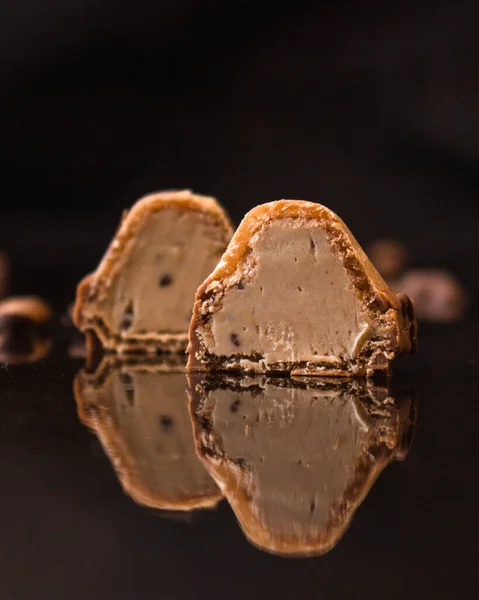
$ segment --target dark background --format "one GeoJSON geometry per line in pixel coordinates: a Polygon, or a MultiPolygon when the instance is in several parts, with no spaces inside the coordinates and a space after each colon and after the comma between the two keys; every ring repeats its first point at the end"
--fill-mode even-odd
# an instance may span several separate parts
{"type": "Polygon", "coordinates": [[[343,218],[363,245],[379,237],[394,237],[408,244],[415,266],[450,268],[473,297],[466,319],[454,324],[420,324],[420,354],[397,364],[394,381],[415,391],[419,401],[417,437],[407,461],[389,466],[366,499],[345,538],[331,553],[320,559],[288,561],[259,552],[246,541],[225,502],[215,511],[193,517],[191,525],[160,518],[137,506],[124,495],[96,439],[77,420],[71,380],[83,362],[67,361],[65,341],[45,363],[16,368],[0,365],[0,600],[191,598],[460,599],[478,598],[477,438],[479,371],[478,339],[479,245],[479,4],[476,0],[388,2],[215,0],[123,1],[119,0],[0,0],[0,246],[11,255],[14,293],[39,293],[61,312],[73,298],[77,279],[95,267],[119,221],[121,211],[143,194],[159,189],[188,187],[219,198],[237,223],[253,205],[287,196],[325,203],[343,218]]]}
{"type": "Polygon", "coordinates": [[[302,1],[216,0],[111,1],[102,0],[3,0],[0,4],[0,170],[2,208],[0,244],[14,259],[14,292],[37,292],[60,304],[72,298],[77,279],[97,264],[118,222],[122,210],[143,194],[160,189],[185,187],[220,198],[237,224],[246,211],[256,204],[286,197],[322,202],[339,213],[363,245],[378,237],[391,236],[409,243],[416,265],[450,267],[469,289],[479,289],[479,276],[463,265],[478,251],[479,131],[479,4],[474,0],[399,2],[302,1]],[[49,281],[38,272],[48,269],[49,281]]]}

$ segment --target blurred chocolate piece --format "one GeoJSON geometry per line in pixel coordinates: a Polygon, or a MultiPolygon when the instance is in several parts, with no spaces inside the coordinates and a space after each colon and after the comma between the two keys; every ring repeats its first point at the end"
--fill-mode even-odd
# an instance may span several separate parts
{"type": "Polygon", "coordinates": [[[386,281],[390,281],[396,279],[406,268],[408,261],[408,254],[404,245],[398,241],[387,239],[381,239],[374,242],[368,249],[368,255],[375,267],[386,281]]]}
{"type": "Polygon", "coordinates": [[[75,323],[88,337],[94,332],[106,350],[120,354],[143,353],[180,352],[186,349],[189,325],[196,289],[219,261],[232,235],[232,229],[227,214],[214,198],[193,194],[188,190],[157,193],[141,198],[123,218],[116,234],[96,271],[84,279],[78,287],[74,316],[75,323]]]}
{"type": "Polygon", "coordinates": [[[24,316],[34,323],[39,327],[45,325],[51,321],[53,317],[53,312],[49,305],[39,297],[33,296],[13,296],[0,302],[0,317],[4,317],[9,315],[24,316]]]}
{"type": "Polygon", "coordinates": [[[427,321],[436,322],[453,322],[462,318],[465,312],[467,304],[467,295],[464,288],[451,273],[439,269],[421,270],[409,270],[391,286],[397,291],[404,293],[412,298],[418,317],[427,321]]]}
{"type": "Polygon", "coordinates": [[[0,302],[0,361],[12,364],[20,364],[26,362],[33,362],[45,357],[48,353],[51,345],[48,336],[48,325],[52,319],[53,313],[49,306],[41,299],[33,296],[19,296],[9,298],[0,302]]]}
{"type": "Polygon", "coordinates": [[[0,299],[4,297],[8,294],[10,286],[10,262],[6,253],[1,251],[0,252],[0,299]]]}
{"type": "Polygon", "coordinates": [[[218,265],[198,289],[190,328],[189,369],[196,371],[236,371],[314,376],[368,376],[389,375],[393,358],[404,353],[415,353],[417,345],[415,316],[412,304],[405,295],[400,297],[389,288],[345,224],[335,213],[320,204],[298,200],[282,200],[257,206],[245,216],[218,265]]]}
{"type": "Polygon", "coordinates": [[[80,420],[95,432],[111,462],[124,491],[138,504],[161,510],[182,511],[216,506],[222,495],[196,454],[188,408],[187,383],[185,373],[185,362],[177,359],[145,364],[132,362],[123,363],[114,357],[106,357],[93,375],[83,370],[75,377],[74,388],[80,420]]]}
{"type": "Polygon", "coordinates": [[[405,459],[412,441],[417,407],[411,394],[405,394],[400,398],[393,397],[387,387],[379,387],[361,380],[330,378],[282,378],[218,376],[210,379],[190,374],[190,409],[198,451],[206,467],[228,500],[246,536],[253,544],[266,551],[287,556],[308,556],[325,554],[336,545],[347,529],[355,512],[384,468],[392,461],[405,459]]]}

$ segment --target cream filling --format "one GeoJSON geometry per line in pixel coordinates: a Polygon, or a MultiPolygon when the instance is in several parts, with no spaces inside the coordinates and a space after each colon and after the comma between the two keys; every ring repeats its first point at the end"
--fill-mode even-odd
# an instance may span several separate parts
{"type": "Polygon", "coordinates": [[[354,292],[346,270],[338,259],[333,255],[323,230],[317,228],[296,226],[293,220],[274,221],[263,234],[252,241],[252,262],[256,264],[252,276],[237,274],[241,283],[227,292],[218,311],[214,313],[211,322],[211,335],[204,335],[204,340],[209,352],[228,357],[239,353],[247,356],[256,353],[263,356],[266,365],[277,362],[321,361],[339,359],[349,360],[358,354],[371,335],[371,329],[362,310],[361,301],[354,292]]]}
{"type": "MultiPolygon", "coordinates": [[[[121,443],[113,445],[104,444],[121,481],[124,474],[119,466],[125,462],[133,465],[133,472],[126,474],[133,487],[136,480],[148,491],[151,497],[158,496],[158,508],[166,497],[172,502],[216,494],[217,488],[205,470],[196,453],[188,407],[188,400],[185,389],[187,383],[184,375],[180,373],[156,373],[114,370],[108,377],[101,389],[90,388],[87,399],[105,408],[108,414],[108,427],[113,430],[113,436],[107,431],[99,433],[101,441],[116,438],[121,443]],[[124,452],[123,461],[117,463],[115,459],[119,452],[124,452]]],[[[134,489],[128,491],[134,498],[134,489]]]]}
{"type": "Polygon", "coordinates": [[[124,250],[124,258],[101,309],[106,322],[115,331],[125,336],[139,336],[154,333],[186,333],[188,329],[196,290],[214,268],[225,249],[224,232],[201,214],[193,211],[187,212],[171,209],[166,209],[148,216],[147,223],[138,231],[124,250]]]}
{"type": "Polygon", "coordinates": [[[372,432],[358,411],[353,396],[338,389],[332,391],[283,388],[267,385],[260,394],[249,392],[234,392],[220,389],[209,393],[209,402],[214,401],[212,417],[212,430],[226,459],[225,465],[230,458],[231,472],[239,481],[240,488],[251,500],[252,509],[267,531],[290,536],[307,535],[317,529],[327,527],[331,519],[331,512],[343,499],[348,485],[354,480],[359,459],[367,449],[366,441],[372,432]]]}

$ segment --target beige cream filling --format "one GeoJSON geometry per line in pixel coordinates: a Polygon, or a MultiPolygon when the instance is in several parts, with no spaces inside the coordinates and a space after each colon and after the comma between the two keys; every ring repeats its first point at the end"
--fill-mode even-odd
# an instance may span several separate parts
{"type": "Polygon", "coordinates": [[[201,331],[208,351],[225,357],[240,353],[247,356],[256,353],[262,355],[266,364],[284,361],[320,361],[355,357],[371,335],[371,329],[361,309],[361,301],[354,292],[345,268],[332,253],[324,231],[318,228],[299,226],[292,220],[274,221],[259,238],[252,241],[252,263],[256,262],[252,277],[247,274],[237,274],[241,281],[240,285],[229,290],[223,299],[221,309],[212,316],[211,335],[201,331]]]}
{"type": "Polygon", "coordinates": [[[241,469],[240,484],[247,497],[251,497],[252,508],[266,529],[274,533],[288,535],[307,535],[308,530],[326,527],[330,522],[332,509],[340,503],[348,486],[354,479],[358,462],[371,433],[366,421],[358,412],[356,403],[351,395],[338,390],[329,391],[282,388],[267,385],[259,396],[248,392],[235,393],[227,390],[211,391],[209,398],[215,400],[212,418],[214,435],[220,439],[220,451],[225,453],[225,457],[236,461],[230,463],[232,471],[238,477],[237,458],[245,459],[241,469]]]}
{"type": "Polygon", "coordinates": [[[188,400],[185,389],[187,383],[184,375],[180,373],[147,373],[115,370],[109,376],[100,390],[89,388],[87,399],[105,408],[108,414],[107,424],[110,431],[98,432],[102,441],[114,438],[120,442],[112,446],[106,442],[105,449],[110,455],[113,465],[117,470],[120,481],[125,474],[133,489],[126,490],[135,497],[134,482],[140,483],[148,492],[151,498],[157,495],[159,509],[164,499],[174,502],[216,494],[217,488],[197,457],[193,439],[191,422],[188,410],[188,400]],[[133,473],[123,473],[120,466],[126,463],[132,465],[133,473]],[[115,456],[123,452],[122,460],[118,464],[115,456]]]}
{"type": "Polygon", "coordinates": [[[101,307],[103,317],[112,330],[126,336],[139,336],[154,333],[186,333],[189,325],[196,289],[215,267],[225,248],[224,233],[217,224],[213,224],[198,212],[188,212],[172,209],[167,209],[149,215],[146,225],[138,231],[124,251],[124,261],[119,267],[111,288],[101,307]]]}

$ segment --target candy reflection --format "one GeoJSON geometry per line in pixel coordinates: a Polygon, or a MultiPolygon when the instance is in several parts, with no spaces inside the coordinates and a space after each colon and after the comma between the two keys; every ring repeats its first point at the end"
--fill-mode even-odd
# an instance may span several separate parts
{"type": "Polygon", "coordinates": [[[82,422],[96,433],[110,459],[123,488],[137,503],[157,509],[183,511],[216,505],[221,496],[217,487],[196,456],[185,388],[187,384],[182,365],[177,363],[136,364],[118,363],[114,365],[106,359],[93,375],[83,370],[77,375],[74,386],[79,416],[82,422]]]}
{"type": "Polygon", "coordinates": [[[232,377],[212,380],[191,376],[190,381],[190,407],[199,454],[233,509],[245,534],[252,543],[265,550],[282,555],[319,555],[328,551],[338,542],[348,526],[354,513],[383,469],[394,459],[404,459],[411,442],[416,408],[411,398],[393,399],[387,389],[349,380],[302,379],[260,378],[236,379],[232,377]]]}

